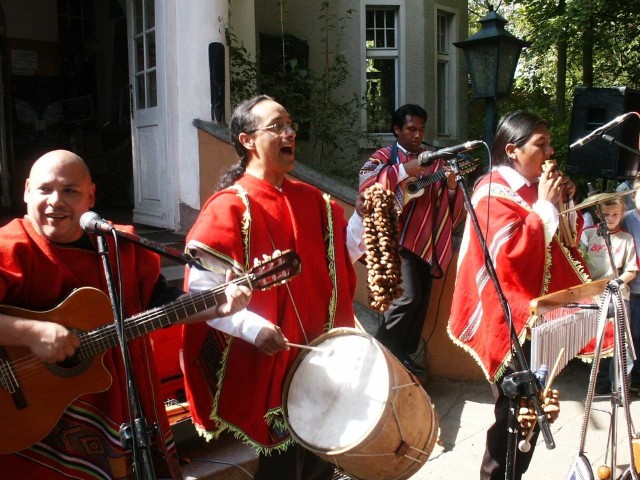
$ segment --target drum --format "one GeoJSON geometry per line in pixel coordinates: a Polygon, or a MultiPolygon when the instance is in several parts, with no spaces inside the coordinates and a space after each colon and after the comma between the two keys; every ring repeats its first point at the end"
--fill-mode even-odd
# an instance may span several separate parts
{"type": "Polygon", "coordinates": [[[312,451],[356,480],[406,480],[423,466],[432,451],[438,432],[438,421],[429,397],[416,378],[407,371],[393,355],[368,334],[349,328],[338,328],[320,336],[310,344],[314,350],[303,350],[297,358],[287,376],[283,391],[283,403],[286,423],[294,439],[305,448],[312,451]]]}

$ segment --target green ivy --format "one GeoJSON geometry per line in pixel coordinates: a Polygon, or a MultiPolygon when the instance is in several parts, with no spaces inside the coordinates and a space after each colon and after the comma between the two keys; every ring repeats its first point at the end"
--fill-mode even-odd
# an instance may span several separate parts
{"type": "MultiPolygon", "coordinates": [[[[306,137],[310,139],[308,144],[298,143],[298,155],[300,160],[322,173],[350,186],[357,187],[360,164],[360,141],[370,139],[361,128],[361,113],[366,106],[365,99],[356,94],[344,95],[344,87],[352,74],[347,59],[341,51],[341,40],[354,12],[349,8],[342,15],[332,14],[331,1],[325,0],[320,5],[317,25],[322,35],[322,55],[324,60],[322,71],[315,71],[291,58],[282,58],[282,67],[270,73],[260,72],[260,59],[251,59],[247,50],[227,24],[226,38],[229,51],[231,96],[234,105],[259,93],[269,94],[284,105],[301,128],[299,139],[306,137]]],[[[283,11],[286,5],[283,1],[278,3],[282,42],[286,39],[283,11]]]]}

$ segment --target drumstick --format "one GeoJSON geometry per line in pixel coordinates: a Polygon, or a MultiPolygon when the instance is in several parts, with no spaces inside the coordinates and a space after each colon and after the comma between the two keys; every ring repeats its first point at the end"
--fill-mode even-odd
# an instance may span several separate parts
{"type": "MultiPolygon", "coordinates": [[[[565,348],[563,346],[560,350],[557,358],[553,368],[548,378],[548,382],[547,382],[543,392],[542,398],[544,399],[547,395],[555,378],[558,367],[564,353],[565,348]]],[[[533,435],[535,427],[537,422],[537,417],[533,422],[532,426],[527,434],[525,439],[521,440],[518,444],[518,448],[521,452],[526,453],[530,451],[531,447],[530,441],[533,435]]]]}
{"type": "Polygon", "coordinates": [[[307,345],[303,345],[289,342],[286,342],[286,345],[290,347],[294,347],[296,348],[309,350],[321,352],[324,350],[320,348],[307,345]]]}

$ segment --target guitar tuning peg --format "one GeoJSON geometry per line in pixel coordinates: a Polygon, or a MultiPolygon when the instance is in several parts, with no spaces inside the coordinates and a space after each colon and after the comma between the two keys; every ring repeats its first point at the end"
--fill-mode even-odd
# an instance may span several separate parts
{"type": "Polygon", "coordinates": [[[263,262],[267,262],[267,261],[271,260],[271,257],[265,254],[262,255],[263,259],[263,262]]]}
{"type": "Polygon", "coordinates": [[[255,267],[259,266],[261,262],[260,261],[257,257],[254,257],[253,262],[253,267],[255,267]]]}
{"type": "Polygon", "coordinates": [[[282,256],[282,251],[278,249],[274,250],[274,251],[272,255],[272,258],[276,258],[282,256]]]}

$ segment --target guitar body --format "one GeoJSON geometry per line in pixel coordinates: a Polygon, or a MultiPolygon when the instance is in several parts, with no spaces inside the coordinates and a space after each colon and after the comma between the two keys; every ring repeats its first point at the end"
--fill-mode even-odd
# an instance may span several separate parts
{"type": "Polygon", "coordinates": [[[419,179],[416,177],[409,177],[404,180],[403,193],[404,193],[403,204],[405,205],[415,198],[422,196],[425,192],[424,187],[420,187],[419,183],[419,179]]]}
{"type": "MultiPolygon", "coordinates": [[[[446,173],[444,168],[443,168],[423,178],[407,177],[400,185],[403,192],[403,207],[407,205],[413,199],[421,196],[426,192],[425,187],[439,181],[446,181],[446,173]]],[[[475,170],[479,165],[478,159],[474,159],[472,160],[464,160],[459,163],[459,173],[462,175],[469,173],[475,170]]]]}
{"type": "MultiPolygon", "coordinates": [[[[86,287],[76,290],[54,309],[41,312],[0,305],[0,313],[34,320],[55,322],[75,332],[80,340],[80,346],[75,355],[61,363],[49,364],[42,362],[26,348],[0,346],[0,454],[18,451],[28,447],[45,437],[53,428],[69,405],[77,398],[85,394],[106,391],[111,385],[111,376],[103,364],[104,352],[119,345],[110,299],[103,292],[94,288],[86,287]]],[[[161,307],[154,308],[125,319],[125,336],[128,341],[168,326],[226,301],[225,288],[231,282],[200,292],[191,293],[161,307]]],[[[264,290],[283,283],[301,272],[300,258],[295,252],[286,250],[255,265],[246,275],[231,280],[234,284],[264,290]]]]}
{"type": "MultiPolygon", "coordinates": [[[[63,363],[47,364],[36,358],[27,347],[7,347],[0,351],[0,454],[18,451],[28,447],[45,437],[54,427],[68,406],[79,396],[89,393],[105,391],[110,387],[112,379],[102,362],[103,353],[81,361],[72,359],[63,363]]],[[[31,319],[59,323],[77,334],[113,322],[113,315],[110,300],[102,291],[86,287],[76,290],[53,310],[37,312],[10,306],[0,306],[0,313],[31,319]]]]}

